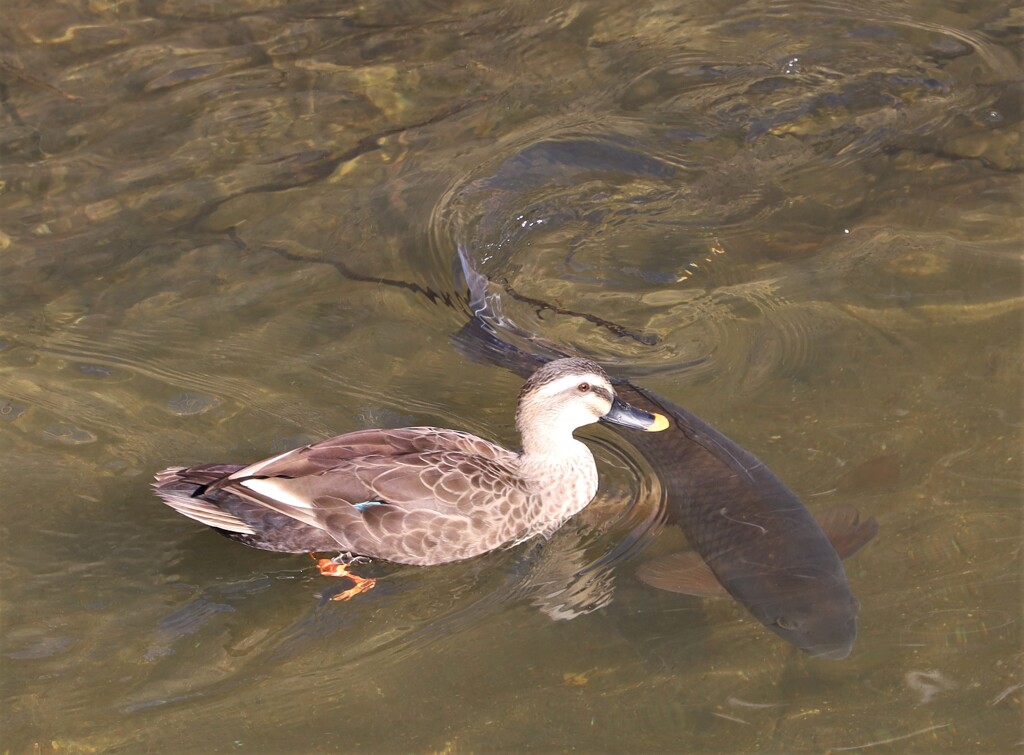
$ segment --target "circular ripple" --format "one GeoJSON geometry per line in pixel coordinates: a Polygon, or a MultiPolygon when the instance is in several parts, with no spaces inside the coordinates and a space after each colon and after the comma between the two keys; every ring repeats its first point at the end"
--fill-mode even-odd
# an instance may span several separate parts
{"type": "Polygon", "coordinates": [[[13,401],[8,400],[6,401],[0,401],[0,419],[7,421],[11,421],[15,420],[24,414],[28,408],[26,405],[13,401]]]}
{"type": "Polygon", "coordinates": [[[48,439],[67,445],[81,445],[91,443],[96,441],[97,437],[94,433],[69,423],[59,423],[50,426],[43,430],[43,436],[48,439]]]}
{"type": "Polygon", "coordinates": [[[190,416],[202,414],[215,408],[221,404],[220,399],[204,394],[193,392],[182,392],[172,397],[167,404],[167,409],[173,414],[180,416],[190,416]]]}

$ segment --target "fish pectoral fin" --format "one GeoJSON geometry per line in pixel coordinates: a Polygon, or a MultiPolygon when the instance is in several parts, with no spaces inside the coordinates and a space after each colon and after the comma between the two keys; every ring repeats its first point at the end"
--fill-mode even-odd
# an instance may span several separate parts
{"type": "Polygon", "coordinates": [[[844,560],[855,554],[876,536],[879,530],[878,522],[873,517],[863,522],[860,521],[860,514],[856,507],[849,504],[841,504],[815,516],[817,521],[840,557],[844,560]]]}
{"type": "Polygon", "coordinates": [[[653,587],[673,592],[705,597],[730,597],[710,568],[695,551],[682,551],[655,558],[641,565],[637,571],[637,575],[640,580],[653,587]]]}

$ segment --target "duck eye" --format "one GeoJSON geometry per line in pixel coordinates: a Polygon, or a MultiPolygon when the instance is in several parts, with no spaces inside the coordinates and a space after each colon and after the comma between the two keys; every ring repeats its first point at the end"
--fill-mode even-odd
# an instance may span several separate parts
{"type": "Polygon", "coordinates": [[[589,391],[591,387],[589,383],[585,382],[579,383],[578,389],[580,393],[585,393],[589,391]]]}

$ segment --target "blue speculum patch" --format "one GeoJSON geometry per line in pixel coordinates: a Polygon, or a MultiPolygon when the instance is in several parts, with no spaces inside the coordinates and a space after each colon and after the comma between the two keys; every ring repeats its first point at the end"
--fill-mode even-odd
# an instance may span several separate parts
{"type": "Polygon", "coordinates": [[[354,505],[358,510],[363,511],[372,506],[378,506],[387,505],[382,502],[378,501],[366,501],[354,505]]]}

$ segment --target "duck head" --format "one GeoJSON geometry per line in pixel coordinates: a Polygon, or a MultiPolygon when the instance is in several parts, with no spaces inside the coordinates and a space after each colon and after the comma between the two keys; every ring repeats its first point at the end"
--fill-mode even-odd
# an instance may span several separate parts
{"type": "Polygon", "coordinates": [[[649,432],[659,431],[669,427],[667,417],[635,408],[617,398],[614,388],[608,376],[598,364],[586,358],[572,357],[552,361],[541,367],[530,377],[521,390],[516,417],[516,424],[526,448],[538,431],[554,437],[563,436],[580,427],[600,421],[649,432]]]}

